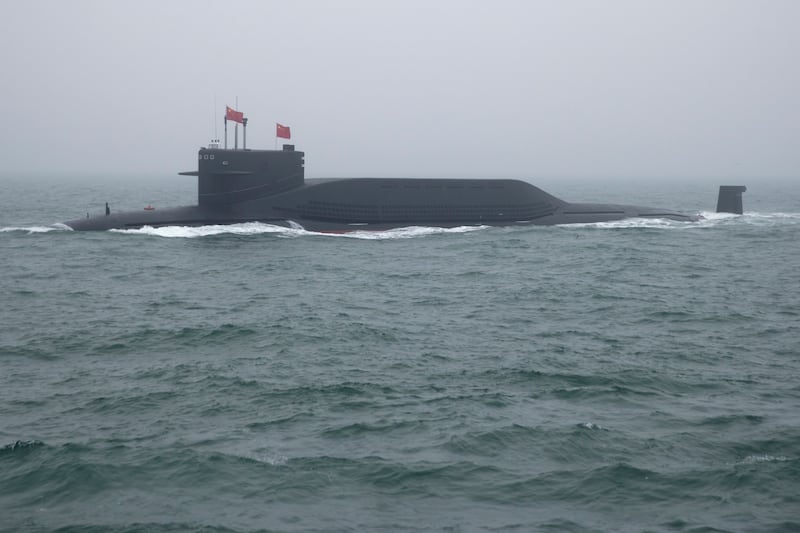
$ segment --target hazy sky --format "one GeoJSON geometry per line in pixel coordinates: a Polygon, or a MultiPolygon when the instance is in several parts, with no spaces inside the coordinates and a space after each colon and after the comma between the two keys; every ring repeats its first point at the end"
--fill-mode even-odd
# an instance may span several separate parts
{"type": "Polygon", "coordinates": [[[537,1],[397,0],[165,1],[5,1],[0,23],[0,56],[3,171],[7,173],[166,174],[196,168],[196,150],[222,131],[223,108],[236,102],[249,119],[248,147],[273,148],[276,121],[291,126],[296,147],[306,152],[307,176],[410,176],[718,178],[800,177],[800,0],[537,1]]]}

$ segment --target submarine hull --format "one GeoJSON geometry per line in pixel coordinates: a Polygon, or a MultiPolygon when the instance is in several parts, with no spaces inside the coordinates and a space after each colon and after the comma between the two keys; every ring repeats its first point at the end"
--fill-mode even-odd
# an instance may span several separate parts
{"type": "Polygon", "coordinates": [[[512,179],[349,178],[341,179],[304,179],[304,154],[285,144],[284,150],[230,150],[215,148],[201,148],[198,154],[198,170],[180,173],[198,177],[198,205],[139,211],[116,212],[64,222],[73,230],[101,230],[167,226],[190,226],[260,222],[286,226],[297,224],[310,231],[353,231],[361,229],[381,230],[414,225],[448,227],[467,225],[507,226],[512,225],[546,225],[605,222],[637,217],[693,221],[699,217],[662,209],[627,205],[566,202],[525,181],[512,179]]]}
{"type": "MultiPolygon", "coordinates": [[[[129,211],[72,220],[63,223],[75,230],[131,229],[144,227],[217,225],[256,222],[285,226],[298,225],[309,231],[336,232],[364,230],[382,230],[410,226],[454,227],[468,225],[502,226],[579,224],[615,221],[630,218],[666,219],[689,222],[697,221],[699,217],[662,209],[631,205],[572,203],[562,202],[548,195],[542,196],[539,189],[524,182],[518,182],[502,195],[497,190],[491,195],[479,195],[475,180],[446,180],[452,183],[463,181],[465,185],[452,185],[456,188],[472,189],[440,196],[435,202],[426,196],[414,203],[412,195],[407,195],[400,201],[395,197],[383,197],[378,192],[353,194],[351,189],[360,189],[364,184],[363,179],[337,180],[324,187],[313,185],[266,200],[247,202],[233,206],[212,208],[197,206],[176,207],[149,211],[129,211]]],[[[403,183],[429,180],[387,180],[376,178],[375,181],[391,181],[394,186],[415,189],[425,189],[422,183],[403,183]]]]}

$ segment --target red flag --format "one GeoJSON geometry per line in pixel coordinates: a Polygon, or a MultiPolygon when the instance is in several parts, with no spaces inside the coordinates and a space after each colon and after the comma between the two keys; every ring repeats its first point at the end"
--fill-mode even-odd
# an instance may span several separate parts
{"type": "Polygon", "coordinates": [[[282,125],[278,123],[276,130],[276,137],[281,138],[290,139],[291,137],[290,127],[282,125]]]}
{"type": "Polygon", "coordinates": [[[227,120],[231,120],[239,123],[243,123],[244,116],[242,112],[237,111],[227,106],[226,107],[226,113],[225,117],[227,120]]]}

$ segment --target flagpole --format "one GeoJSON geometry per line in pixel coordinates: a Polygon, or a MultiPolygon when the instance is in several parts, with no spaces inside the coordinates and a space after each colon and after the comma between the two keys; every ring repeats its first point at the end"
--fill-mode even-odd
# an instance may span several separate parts
{"type": "Polygon", "coordinates": [[[228,120],[226,115],[224,119],[224,136],[225,140],[224,147],[227,151],[228,145],[228,135],[227,124],[228,120]]]}
{"type": "MultiPolygon", "coordinates": [[[[235,143],[234,150],[238,150],[238,122],[236,122],[235,127],[235,143]]],[[[238,113],[239,108],[238,103],[238,96],[236,96],[235,101],[235,107],[238,113]]]]}

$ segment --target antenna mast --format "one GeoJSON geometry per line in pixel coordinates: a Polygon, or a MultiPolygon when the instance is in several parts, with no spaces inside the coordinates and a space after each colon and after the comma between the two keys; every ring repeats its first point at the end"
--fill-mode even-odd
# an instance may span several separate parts
{"type": "MultiPolygon", "coordinates": [[[[234,150],[238,150],[238,123],[237,121],[235,125],[234,146],[234,150]]],[[[239,109],[238,102],[238,96],[236,96],[235,101],[235,108],[238,112],[239,109]]]]}
{"type": "Polygon", "coordinates": [[[209,144],[208,148],[213,149],[218,149],[220,145],[220,141],[218,137],[218,133],[217,128],[218,120],[216,112],[216,103],[217,99],[216,96],[216,92],[214,92],[214,106],[213,110],[214,122],[214,137],[209,144]]]}

